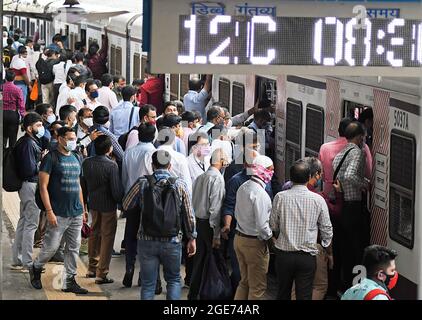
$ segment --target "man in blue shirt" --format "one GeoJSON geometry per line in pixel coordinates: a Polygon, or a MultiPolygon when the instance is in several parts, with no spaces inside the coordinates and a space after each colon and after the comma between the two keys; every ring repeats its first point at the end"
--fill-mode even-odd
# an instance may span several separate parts
{"type": "Polygon", "coordinates": [[[205,109],[206,105],[206,101],[208,97],[211,90],[212,75],[206,75],[205,85],[202,85],[202,81],[199,79],[195,79],[189,80],[189,90],[184,96],[183,100],[184,106],[186,111],[197,111],[201,113],[202,119],[206,119],[206,113],[205,109]]]}
{"type": "Polygon", "coordinates": [[[77,262],[81,240],[81,230],[83,222],[87,220],[87,213],[85,209],[80,181],[81,167],[81,161],[76,153],[72,152],[76,149],[76,134],[72,128],[67,127],[58,128],[58,143],[57,150],[49,153],[45,156],[40,166],[39,182],[41,198],[47,214],[48,225],[43,246],[38,256],[30,267],[30,278],[32,286],[36,289],[42,289],[41,276],[41,272],[44,265],[53,257],[60,245],[63,236],[67,247],[66,248],[64,257],[64,261],[66,276],[66,281],[64,281],[62,291],[80,294],[85,294],[89,291],[83,288],[76,283],[75,278],[77,271],[77,262]]]}
{"type": "Polygon", "coordinates": [[[122,135],[128,132],[132,127],[136,126],[139,122],[139,107],[134,107],[133,103],[136,99],[136,91],[134,87],[130,86],[125,86],[122,90],[122,95],[123,99],[117,106],[112,109],[110,116],[110,132],[114,134],[117,139],[122,135]]]}

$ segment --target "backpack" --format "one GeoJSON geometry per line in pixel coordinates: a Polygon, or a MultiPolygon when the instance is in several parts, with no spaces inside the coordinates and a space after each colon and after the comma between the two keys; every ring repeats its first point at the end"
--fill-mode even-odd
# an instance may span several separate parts
{"type": "Polygon", "coordinates": [[[126,146],[129,134],[134,130],[137,130],[138,128],[139,127],[135,126],[132,128],[127,132],[119,137],[118,140],[119,145],[122,147],[123,151],[127,150],[126,149],[126,146]]]}
{"type": "Polygon", "coordinates": [[[54,81],[53,66],[53,64],[42,58],[41,54],[36,64],[36,68],[38,72],[39,80],[40,83],[45,85],[54,81]]]}
{"type": "Polygon", "coordinates": [[[12,58],[13,54],[11,49],[6,47],[4,48],[3,49],[3,62],[4,68],[9,68],[12,58]]]}
{"type": "Polygon", "coordinates": [[[157,237],[173,237],[179,235],[181,228],[181,216],[180,218],[182,203],[175,185],[177,177],[169,177],[165,183],[161,184],[157,184],[157,181],[153,175],[147,175],[146,177],[150,186],[144,190],[144,203],[141,222],[143,233],[148,236],[157,237]]]}
{"type": "Polygon", "coordinates": [[[18,162],[15,156],[15,148],[19,141],[13,147],[9,147],[4,150],[3,157],[3,189],[8,192],[15,192],[20,190],[22,186],[23,182],[18,173],[17,166],[18,162]]]}
{"type": "Polygon", "coordinates": [[[123,151],[125,151],[126,147],[126,145],[129,133],[133,130],[138,128],[135,126],[131,128],[130,127],[130,126],[132,122],[133,115],[135,107],[132,107],[130,114],[128,130],[129,131],[119,137],[118,140],[119,145],[122,147],[123,151]]]}
{"type": "MultiPolygon", "coordinates": [[[[45,211],[45,207],[40,194],[39,182],[38,182],[36,187],[35,196],[35,201],[37,206],[41,211],[45,211]]],[[[55,150],[53,151],[51,151],[52,163],[52,168],[57,165],[58,161],[58,154],[56,154],[60,151],[55,150]]],[[[76,152],[72,152],[72,154],[76,157],[80,164],[82,163],[82,161],[80,157],[76,152]]]]}

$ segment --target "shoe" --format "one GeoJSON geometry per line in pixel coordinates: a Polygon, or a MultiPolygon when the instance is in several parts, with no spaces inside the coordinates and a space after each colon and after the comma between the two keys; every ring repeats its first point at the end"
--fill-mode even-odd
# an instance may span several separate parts
{"type": "Polygon", "coordinates": [[[42,269],[36,269],[33,264],[29,269],[30,279],[31,284],[34,288],[39,290],[42,289],[42,285],[41,278],[42,269]]]}
{"type": "Polygon", "coordinates": [[[116,258],[121,256],[121,253],[118,252],[113,249],[112,254],[112,258],[116,258]]]}
{"type": "Polygon", "coordinates": [[[128,288],[132,287],[132,283],[134,272],[135,271],[131,270],[125,273],[123,281],[123,285],[128,288]]]}
{"type": "Polygon", "coordinates": [[[125,248],[121,248],[120,251],[121,256],[122,255],[126,253],[126,249],[125,248]]]}
{"type": "Polygon", "coordinates": [[[64,264],[64,257],[60,256],[53,256],[49,261],[50,263],[63,264],[64,264]]]}
{"type": "Polygon", "coordinates": [[[96,278],[96,274],[93,272],[89,272],[86,274],[86,278],[96,278]]]}
{"type": "Polygon", "coordinates": [[[159,295],[161,294],[163,290],[162,291],[161,281],[157,281],[155,292],[155,295],[159,295]]]}
{"type": "Polygon", "coordinates": [[[114,280],[110,278],[108,278],[107,276],[103,278],[97,278],[95,281],[95,283],[100,285],[105,284],[109,284],[114,282],[114,280]]]}
{"type": "Polygon", "coordinates": [[[63,292],[69,292],[77,294],[87,294],[88,292],[88,290],[79,286],[76,281],[74,277],[72,277],[67,279],[66,280],[66,289],[62,289],[63,292]]]}

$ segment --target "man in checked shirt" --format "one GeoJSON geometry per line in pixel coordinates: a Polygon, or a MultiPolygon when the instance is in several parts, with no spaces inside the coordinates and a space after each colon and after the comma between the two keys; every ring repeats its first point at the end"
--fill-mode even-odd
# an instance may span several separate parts
{"type": "Polygon", "coordinates": [[[323,197],[316,193],[309,190],[306,186],[310,178],[310,169],[307,163],[303,161],[297,161],[290,169],[290,178],[293,183],[292,189],[277,193],[275,197],[270,218],[270,225],[274,236],[278,234],[278,238],[274,241],[276,257],[276,269],[278,281],[278,287],[277,300],[291,300],[292,286],[295,282],[296,300],[312,300],[313,282],[316,269],[316,257],[318,253],[317,240],[319,231],[321,245],[328,255],[332,254],[331,242],[333,234],[327,205],[323,197]]]}
{"type": "Polygon", "coordinates": [[[343,284],[345,289],[352,286],[353,273],[352,272],[353,266],[361,264],[365,243],[365,232],[368,228],[363,212],[362,197],[362,191],[369,189],[365,179],[365,154],[363,150],[365,135],[365,131],[363,125],[357,121],[353,121],[346,127],[345,136],[348,141],[348,143],[340,153],[334,158],[333,167],[334,173],[341,164],[337,178],[339,180],[343,190],[344,202],[340,218],[340,223],[342,230],[343,238],[341,242],[341,251],[344,252],[342,259],[343,284]],[[340,163],[344,158],[344,163],[340,163]]]}

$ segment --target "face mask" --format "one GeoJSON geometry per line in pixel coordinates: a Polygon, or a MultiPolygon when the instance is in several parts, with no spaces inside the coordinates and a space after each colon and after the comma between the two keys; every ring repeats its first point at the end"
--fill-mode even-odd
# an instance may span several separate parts
{"type": "Polygon", "coordinates": [[[83,123],[89,127],[92,127],[93,125],[93,118],[85,118],[83,121],[83,123]]]}
{"type": "Polygon", "coordinates": [[[209,146],[199,146],[197,154],[198,157],[204,156],[202,157],[208,156],[211,152],[211,147],[209,146]]]}
{"type": "Polygon", "coordinates": [[[45,132],[45,128],[43,126],[39,128],[37,132],[35,132],[35,136],[40,139],[40,138],[44,136],[45,132]]]}
{"type": "Polygon", "coordinates": [[[316,183],[315,188],[320,189],[321,189],[322,185],[322,179],[318,179],[316,183]]]}
{"type": "Polygon", "coordinates": [[[390,275],[386,274],[386,278],[385,282],[384,282],[388,289],[391,290],[396,286],[398,279],[398,273],[397,271],[392,275],[390,275]]]}
{"type": "Polygon", "coordinates": [[[65,148],[68,151],[73,151],[75,150],[77,146],[77,142],[72,140],[73,141],[67,141],[65,148]]]}
{"type": "Polygon", "coordinates": [[[76,126],[77,122],[77,121],[76,117],[73,121],[71,126],[72,128],[76,126]]]}
{"type": "Polygon", "coordinates": [[[98,91],[93,91],[95,92],[90,92],[90,96],[93,100],[94,99],[98,98],[99,94],[98,91]]]}
{"type": "Polygon", "coordinates": [[[266,184],[267,184],[271,181],[273,174],[273,170],[270,170],[260,165],[254,165],[251,167],[253,175],[258,177],[260,179],[266,184]]]}
{"type": "Polygon", "coordinates": [[[196,123],[195,124],[195,128],[198,128],[202,125],[198,122],[196,123]]]}
{"type": "Polygon", "coordinates": [[[226,128],[231,128],[232,126],[232,120],[230,120],[232,119],[228,120],[228,122],[226,126],[226,128]]]}
{"type": "Polygon", "coordinates": [[[107,128],[107,130],[110,126],[110,121],[107,121],[103,126],[107,128]]]}
{"type": "Polygon", "coordinates": [[[51,124],[56,121],[56,116],[54,115],[50,115],[47,117],[47,121],[50,125],[51,124]]]}
{"type": "Polygon", "coordinates": [[[156,121],[154,118],[153,120],[149,120],[148,123],[154,126],[156,125],[156,121]]]}

